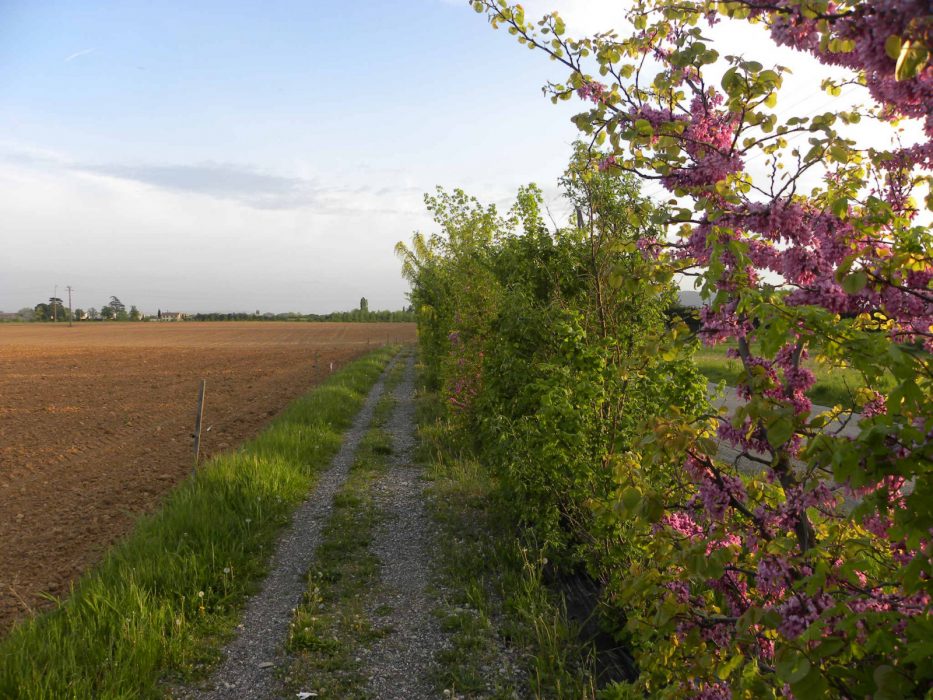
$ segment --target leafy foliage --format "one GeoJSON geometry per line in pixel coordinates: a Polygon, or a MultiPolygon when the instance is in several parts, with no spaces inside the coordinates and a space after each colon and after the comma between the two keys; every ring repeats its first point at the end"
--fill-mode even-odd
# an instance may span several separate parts
{"type": "MultiPolygon", "coordinates": [[[[619,533],[614,560],[630,564],[613,570],[608,593],[624,615],[643,670],[636,685],[615,689],[624,697],[895,697],[923,696],[931,685],[930,552],[933,517],[933,238],[921,220],[914,190],[930,184],[933,74],[928,64],[929,15],[921,3],[779,0],[773,3],[642,0],[630,11],[631,33],[571,40],[558,14],[529,23],[521,6],[482,0],[473,6],[524,44],[544,51],[571,71],[565,82],[548,86],[554,101],[578,97],[590,104],[574,121],[583,132],[610,151],[593,155],[601,170],[655,180],[672,194],[671,208],[655,210],[650,219],[663,233],[641,237],[635,278],[643,279],[678,273],[695,276],[705,301],[699,334],[709,345],[736,338],[741,405],[730,418],[689,409],[647,416],[638,438],[612,462],[615,488],[610,498],[595,497],[598,523],[619,533]],[[786,69],[718,52],[701,27],[726,18],[765,23],[775,41],[854,72],[852,82],[865,87],[874,106],[790,117],[775,110],[786,69]],[[861,416],[840,406],[816,416],[806,393],[815,378],[803,363],[808,357],[830,366],[853,368],[864,382],[852,399],[861,416]],[[868,118],[883,124],[897,118],[925,118],[925,137],[914,145],[860,146],[849,126],[868,118]],[[742,470],[737,460],[722,459],[719,443],[731,445],[756,467],[742,470]],[[857,435],[842,435],[839,425],[858,420],[857,435]],[[765,177],[753,175],[755,160],[765,163],[765,177]]],[[[671,335],[660,342],[659,353],[677,355],[679,339],[671,335]]],[[[841,82],[829,80],[824,89],[838,96],[841,82]]]]}
{"type": "Polygon", "coordinates": [[[687,357],[657,352],[662,337],[685,328],[668,329],[665,312],[675,298],[670,275],[640,277],[637,239],[651,232],[640,223],[654,210],[639,194],[635,180],[602,174],[578,156],[564,178],[564,190],[578,212],[577,225],[549,232],[541,219],[541,194],[533,185],[523,189],[506,217],[458,191],[425,198],[444,234],[416,235],[410,248],[399,244],[418,320],[421,348],[427,376],[444,394],[450,420],[483,461],[497,472],[509,501],[523,523],[534,530],[548,557],[568,567],[584,566],[592,576],[607,582],[632,559],[628,550],[618,545],[623,524],[603,517],[602,506],[616,492],[616,464],[635,446],[644,417],[706,410],[705,381],[687,357]]]}

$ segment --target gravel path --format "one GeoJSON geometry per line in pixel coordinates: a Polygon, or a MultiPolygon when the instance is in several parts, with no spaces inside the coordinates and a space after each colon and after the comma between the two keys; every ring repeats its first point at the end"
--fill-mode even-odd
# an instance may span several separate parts
{"type": "Polygon", "coordinates": [[[361,410],[346,434],[341,448],[309,497],[296,511],[290,528],[280,541],[271,563],[271,570],[264,582],[262,590],[248,601],[239,629],[239,635],[225,650],[223,663],[204,687],[176,692],[174,697],[187,698],[248,700],[281,697],[282,692],[275,673],[278,662],[282,661],[281,646],[286,638],[293,609],[298,606],[307,587],[306,577],[321,536],[321,531],[329,516],[334,495],[344,482],[360,441],[371,422],[374,408],[382,394],[386,372],[384,372],[369,394],[361,410]]]}
{"type": "Polygon", "coordinates": [[[395,391],[396,407],[385,429],[393,438],[393,451],[387,472],[373,485],[373,498],[384,519],[375,534],[373,550],[382,563],[382,585],[375,593],[368,612],[378,627],[392,631],[361,654],[363,671],[369,678],[367,695],[381,700],[399,699],[414,700],[437,697],[428,678],[434,655],[446,642],[432,611],[436,604],[427,592],[432,566],[433,523],[425,508],[420,470],[413,464],[414,432],[414,360],[409,356],[404,378],[395,391]]]}

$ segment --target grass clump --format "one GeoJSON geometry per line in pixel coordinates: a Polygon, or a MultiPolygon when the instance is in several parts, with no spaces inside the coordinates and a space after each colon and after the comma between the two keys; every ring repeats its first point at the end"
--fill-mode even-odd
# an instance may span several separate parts
{"type": "Polygon", "coordinates": [[[332,513],[322,532],[322,540],[316,551],[314,568],[308,574],[308,589],[292,620],[285,648],[294,655],[285,683],[295,691],[316,692],[321,698],[364,698],[366,678],[362,673],[359,652],[390,631],[374,624],[366,610],[379,586],[381,564],[370,548],[381,516],[372,496],[371,487],[386,467],[387,456],[392,452],[391,436],[383,429],[395,405],[391,392],[401,379],[405,364],[398,361],[386,380],[386,392],[375,408],[372,426],[363,437],[346,481],[334,497],[332,513]]]}
{"type": "Polygon", "coordinates": [[[437,584],[439,603],[437,610],[443,628],[449,635],[449,646],[436,654],[436,683],[439,693],[448,691],[451,697],[488,698],[594,698],[593,657],[590,647],[580,642],[577,628],[569,622],[560,597],[545,584],[543,572],[546,561],[535,543],[518,534],[495,479],[485,467],[450,445],[449,432],[441,417],[436,397],[424,394],[419,404],[419,451],[432,483],[430,509],[439,527],[437,584]]]}
{"type": "Polygon", "coordinates": [[[220,455],[201,467],[196,475],[172,492],[158,512],[139,521],[132,533],[76,584],[70,596],[57,609],[16,626],[0,644],[0,697],[35,698],[142,698],[164,696],[160,682],[177,683],[200,677],[219,657],[221,644],[231,637],[241,605],[262,578],[277,535],[313,485],[317,473],[328,465],[367,393],[397,348],[383,348],[333,374],[324,384],[289,406],[261,435],[234,454],[220,455]]]}

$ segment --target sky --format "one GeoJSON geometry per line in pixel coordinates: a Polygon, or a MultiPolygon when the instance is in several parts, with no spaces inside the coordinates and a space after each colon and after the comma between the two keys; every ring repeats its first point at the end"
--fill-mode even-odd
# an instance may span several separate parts
{"type": "MultiPolygon", "coordinates": [[[[458,187],[505,208],[521,184],[538,182],[558,220],[567,214],[556,185],[578,133],[569,120],[580,105],[552,105],[540,89],[547,80],[563,80],[566,71],[540,53],[526,50],[504,31],[495,31],[462,0],[356,0],[353,4],[313,1],[73,2],[0,0],[0,310],[12,311],[41,302],[71,285],[76,308],[101,307],[114,295],[144,311],[296,311],[318,313],[355,308],[364,295],[371,309],[400,308],[408,303],[393,245],[431,227],[422,196],[437,186],[458,187]]],[[[576,34],[623,27],[624,3],[617,0],[531,0],[523,4],[530,16],[558,9],[576,34]]],[[[810,85],[791,89],[796,102],[812,108],[815,88],[807,57],[782,55],[810,85]]],[[[761,37],[747,30],[729,35],[729,45],[761,54],[761,37]]]]}

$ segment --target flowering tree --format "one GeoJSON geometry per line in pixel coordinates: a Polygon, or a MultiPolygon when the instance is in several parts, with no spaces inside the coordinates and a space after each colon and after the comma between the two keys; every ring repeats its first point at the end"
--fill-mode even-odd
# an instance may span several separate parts
{"type": "Polygon", "coordinates": [[[928,63],[931,21],[926,4],[918,1],[786,0],[713,3],[693,0],[642,0],[629,12],[630,34],[570,39],[557,13],[529,23],[520,5],[478,0],[474,9],[570,69],[567,81],[548,85],[554,101],[581,98],[589,107],[574,122],[609,154],[600,156],[599,168],[655,181],[674,197],[656,221],[668,233],[643,239],[644,276],[692,275],[705,300],[699,337],[710,345],[732,338],[745,371],[736,390],[744,402],[731,416],[673,415],[651,421],[649,437],[617,461],[615,498],[594,505],[607,524],[617,517],[640,524],[615,543],[627,567],[609,579],[608,602],[623,610],[642,672],[637,683],[618,692],[663,697],[918,697],[930,692],[933,675],[930,558],[933,511],[933,241],[925,221],[929,221],[933,123],[933,69],[928,63]],[[726,18],[764,24],[777,44],[808,53],[849,77],[824,82],[825,91],[837,96],[844,82],[862,86],[872,105],[794,116],[778,109],[785,68],[719,52],[703,29],[726,18]],[[856,409],[815,413],[806,393],[815,380],[807,362],[853,367],[863,380],[853,391],[856,409]],[[923,121],[920,140],[881,148],[864,144],[856,125],[871,122],[874,133],[903,118],[923,121]],[[739,452],[743,461],[722,459],[723,442],[739,452]],[[858,424],[857,435],[842,435],[840,424],[858,424]],[[926,215],[916,200],[926,187],[926,215]]]}

